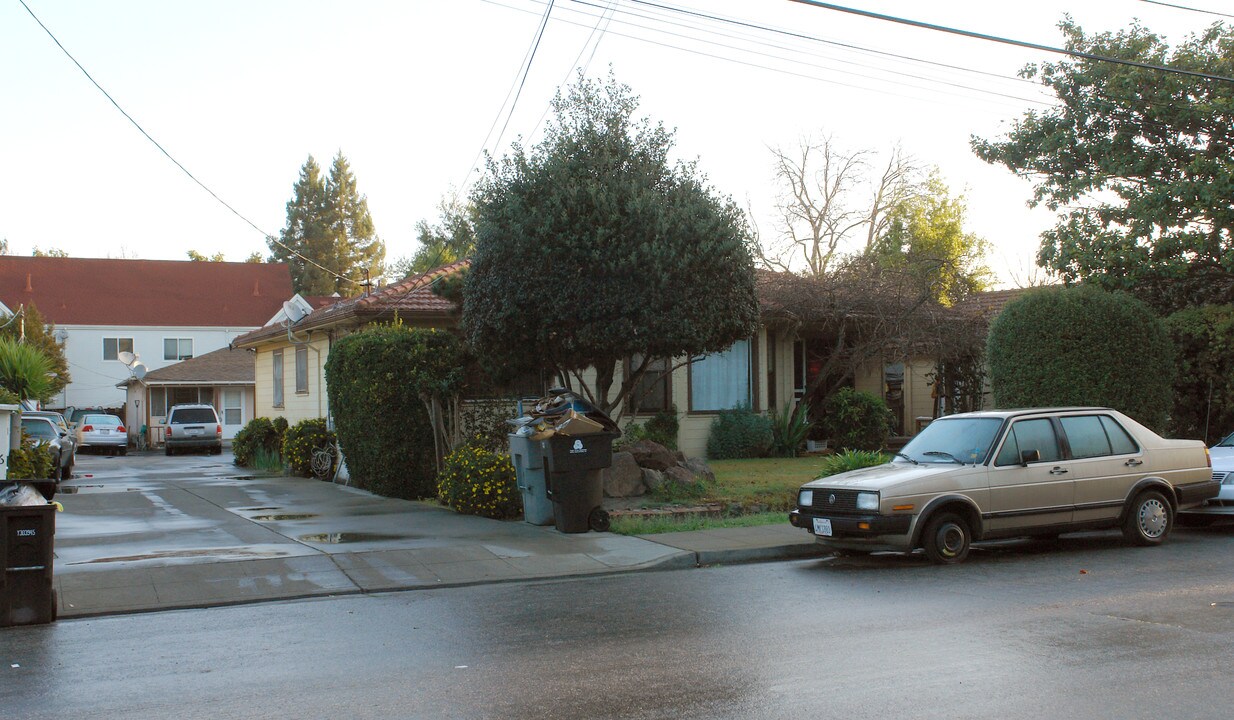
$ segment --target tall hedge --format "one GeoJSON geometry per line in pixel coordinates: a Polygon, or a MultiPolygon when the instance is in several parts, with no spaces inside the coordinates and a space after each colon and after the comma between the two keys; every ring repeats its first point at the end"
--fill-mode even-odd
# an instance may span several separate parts
{"type": "Polygon", "coordinates": [[[1234,305],[1208,305],[1183,309],[1165,318],[1164,322],[1176,348],[1178,372],[1174,386],[1174,402],[1169,424],[1171,436],[1203,439],[1210,445],[1234,429],[1234,305]]]}
{"type": "Polygon", "coordinates": [[[1164,430],[1172,398],[1172,383],[1175,373],[1173,346],[1164,326],[1144,303],[1124,293],[1110,293],[1091,286],[1038,288],[1009,303],[991,325],[987,348],[995,405],[1003,408],[1089,405],[1114,407],[1158,431],[1164,430]]]}
{"type": "Polygon", "coordinates": [[[432,431],[425,407],[409,377],[416,357],[421,355],[430,336],[436,331],[410,328],[396,324],[371,327],[341,339],[334,344],[325,367],[329,399],[339,443],[345,456],[349,473],[358,486],[383,495],[407,498],[434,497],[436,464],[432,431]]]}

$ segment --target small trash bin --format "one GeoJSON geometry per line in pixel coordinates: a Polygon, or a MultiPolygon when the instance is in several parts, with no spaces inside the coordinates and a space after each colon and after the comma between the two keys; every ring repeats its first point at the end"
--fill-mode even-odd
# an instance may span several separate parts
{"type": "Polygon", "coordinates": [[[0,627],[46,623],[56,620],[56,603],[53,586],[53,544],[55,528],[55,505],[0,506],[0,623],[0,627]]]}
{"type": "Polygon", "coordinates": [[[603,498],[602,470],[612,465],[612,443],[617,433],[602,432],[575,436],[557,434],[541,441],[545,447],[545,458],[547,469],[548,496],[552,502],[554,524],[557,530],[564,533],[583,533],[589,530],[608,531],[609,516],[602,506],[603,498]]]}
{"type": "Polygon", "coordinates": [[[527,523],[542,526],[554,524],[553,504],[547,493],[547,482],[545,473],[544,450],[540,441],[533,441],[528,437],[512,433],[508,435],[511,459],[516,475],[516,483],[522,494],[524,518],[527,523]]]}

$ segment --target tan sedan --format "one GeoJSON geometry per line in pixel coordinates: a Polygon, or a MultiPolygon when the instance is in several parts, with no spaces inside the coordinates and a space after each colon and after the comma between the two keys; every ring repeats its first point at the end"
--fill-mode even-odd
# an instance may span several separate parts
{"type": "Polygon", "coordinates": [[[909,551],[921,547],[934,562],[956,563],[966,559],[972,541],[1021,536],[1056,536],[1061,533],[1120,527],[1128,541],[1142,545],[1160,544],[1169,535],[1176,512],[1216,496],[1221,485],[1213,480],[1207,449],[1201,441],[1165,439],[1120,412],[1105,408],[1053,408],[967,413],[937,419],[921,431],[890,463],[819,479],[802,486],[790,522],[813,533],[819,542],[838,550],[867,551],[886,549],[909,551]]]}

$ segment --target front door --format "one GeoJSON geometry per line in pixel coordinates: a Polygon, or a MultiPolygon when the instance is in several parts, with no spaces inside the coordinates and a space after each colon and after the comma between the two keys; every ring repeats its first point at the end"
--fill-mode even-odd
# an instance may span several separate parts
{"type": "Polygon", "coordinates": [[[244,415],[243,390],[236,388],[227,388],[222,391],[222,407],[223,439],[232,439],[237,432],[243,427],[246,421],[244,415]]]}
{"type": "Polygon", "coordinates": [[[1075,483],[1069,463],[1062,460],[1061,448],[1053,422],[1048,418],[1032,418],[1015,421],[1008,431],[989,474],[990,500],[990,516],[987,527],[992,530],[1007,530],[1068,523],[1072,521],[1075,501],[1075,483]],[[1025,451],[1038,451],[1040,459],[1025,466],[1021,459],[1025,451]]]}

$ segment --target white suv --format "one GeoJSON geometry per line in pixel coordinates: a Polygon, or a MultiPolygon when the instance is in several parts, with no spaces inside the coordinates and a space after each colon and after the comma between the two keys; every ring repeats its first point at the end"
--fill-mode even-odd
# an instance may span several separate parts
{"type": "Polygon", "coordinates": [[[165,454],[170,456],[182,449],[205,449],[212,454],[222,454],[222,426],[214,407],[207,404],[186,404],[173,406],[168,413],[165,434],[165,454]]]}

